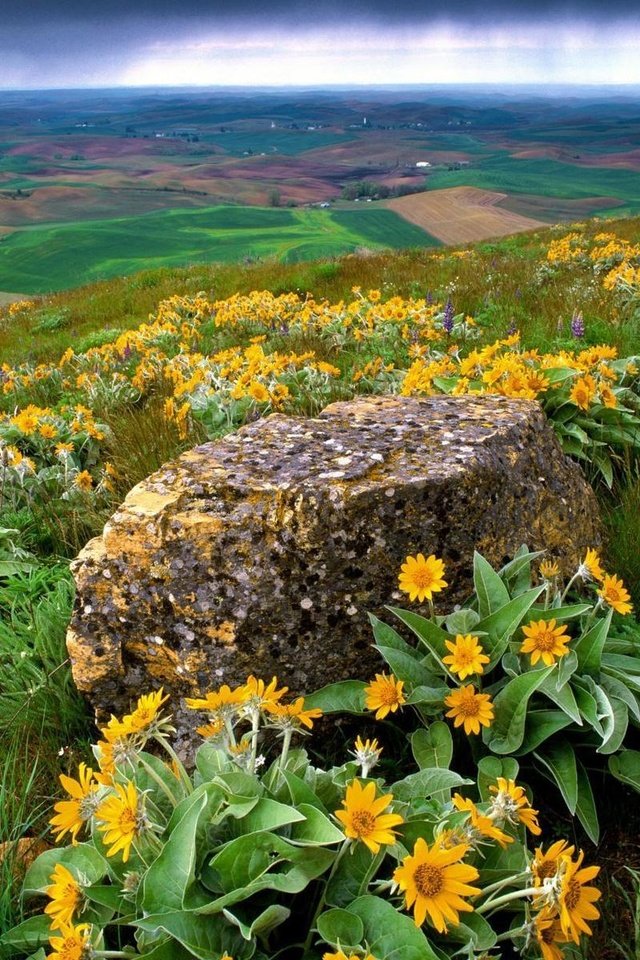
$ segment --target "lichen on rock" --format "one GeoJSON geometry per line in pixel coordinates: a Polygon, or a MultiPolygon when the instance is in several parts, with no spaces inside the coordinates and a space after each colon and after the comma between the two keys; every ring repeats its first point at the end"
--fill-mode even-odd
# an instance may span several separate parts
{"type": "Polygon", "coordinates": [[[449,585],[439,606],[448,610],[469,592],[474,547],[496,565],[508,560],[524,541],[533,549],[546,549],[568,571],[589,547],[600,543],[600,528],[595,498],[577,466],[565,457],[537,402],[482,396],[413,398],[371,397],[330,405],[314,420],[276,414],[187,452],[134,488],[107,524],[102,536],[91,541],[73,564],[78,596],[67,642],[75,680],[102,718],[127,709],[139,694],[162,685],[171,693],[180,733],[188,740],[194,723],[179,707],[180,698],[226,683],[242,683],[251,672],[269,679],[274,673],[295,692],[305,692],[337,679],[369,676],[380,664],[372,647],[367,612],[382,615],[384,605],[397,599],[397,570],[408,553],[433,553],[444,558],[449,585]]]}

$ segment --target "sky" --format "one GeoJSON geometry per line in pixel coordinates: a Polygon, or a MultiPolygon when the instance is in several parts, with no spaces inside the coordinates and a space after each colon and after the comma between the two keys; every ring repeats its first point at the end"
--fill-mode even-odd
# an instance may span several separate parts
{"type": "Polygon", "coordinates": [[[329,84],[552,83],[640,84],[640,0],[415,0],[121,0],[0,0],[0,89],[124,86],[236,85],[261,86],[325,86],[329,84]]]}

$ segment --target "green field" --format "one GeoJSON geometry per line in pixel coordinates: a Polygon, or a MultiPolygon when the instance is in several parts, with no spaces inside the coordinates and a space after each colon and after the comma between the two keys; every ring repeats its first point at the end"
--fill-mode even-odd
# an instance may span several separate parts
{"type": "Polygon", "coordinates": [[[222,134],[211,134],[203,138],[206,142],[214,145],[233,155],[241,155],[247,153],[272,155],[276,153],[293,156],[309,150],[319,149],[339,143],[348,142],[354,139],[353,135],[320,130],[288,130],[276,129],[260,131],[229,131],[222,134]]]}
{"type": "Polygon", "coordinates": [[[251,207],[216,206],[208,208],[163,210],[142,216],[27,227],[0,239],[0,290],[17,290],[30,294],[47,293],[90,282],[158,267],[174,267],[199,262],[236,262],[246,259],[271,258],[286,262],[332,257],[361,247],[386,248],[424,247],[438,245],[434,238],[389,210],[375,208],[370,210],[336,211],[313,209],[278,209],[251,207]]]}
{"type": "Polygon", "coordinates": [[[581,199],[597,197],[609,197],[626,201],[629,211],[640,212],[640,173],[624,169],[601,167],[581,167],[549,159],[518,159],[502,153],[480,161],[460,170],[442,171],[432,174],[428,180],[428,189],[438,189],[458,186],[471,186],[513,194],[540,195],[550,197],[581,199]]]}

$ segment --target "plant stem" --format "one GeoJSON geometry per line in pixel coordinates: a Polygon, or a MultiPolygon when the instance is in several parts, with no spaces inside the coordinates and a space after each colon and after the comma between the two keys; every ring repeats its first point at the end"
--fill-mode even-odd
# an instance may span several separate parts
{"type": "Polygon", "coordinates": [[[150,765],[142,757],[138,757],[139,761],[149,775],[170,801],[175,809],[178,802],[168,786],[150,765]]]}
{"type": "Polygon", "coordinates": [[[328,876],[324,884],[323,890],[309,927],[309,931],[304,944],[304,952],[306,953],[310,948],[316,923],[325,905],[327,888],[333,877],[341,860],[352,842],[347,837],[338,851],[328,876]]]}
{"type": "Polygon", "coordinates": [[[523,925],[522,927],[514,929],[509,930],[499,935],[496,939],[496,943],[510,939],[527,933],[527,925],[523,925]]]}
{"type": "Polygon", "coordinates": [[[293,731],[291,727],[284,730],[282,750],[279,765],[279,770],[281,773],[284,769],[288,755],[293,731]]]}
{"type": "Polygon", "coordinates": [[[525,878],[530,874],[528,870],[521,873],[496,882],[486,887],[482,891],[483,895],[487,895],[519,881],[525,878]]]}
{"type": "Polygon", "coordinates": [[[251,722],[252,726],[251,735],[251,752],[249,768],[249,773],[254,774],[257,756],[258,738],[259,734],[260,714],[259,709],[253,709],[251,716],[251,722]]]}
{"type": "Polygon", "coordinates": [[[513,891],[495,899],[487,901],[476,908],[476,913],[481,914],[518,899],[534,896],[540,896],[541,892],[540,888],[536,887],[530,887],[523,890],[513,891]]]}

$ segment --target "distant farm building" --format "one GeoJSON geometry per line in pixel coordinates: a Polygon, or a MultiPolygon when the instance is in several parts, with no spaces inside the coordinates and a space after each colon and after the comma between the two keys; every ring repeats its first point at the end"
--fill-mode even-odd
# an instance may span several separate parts
{"type": "Polygon", "coordinates": [[[414,164],[418,168],[427,168],[431,166],[431,163],[427,161],[419,161],[414,164]]]}

